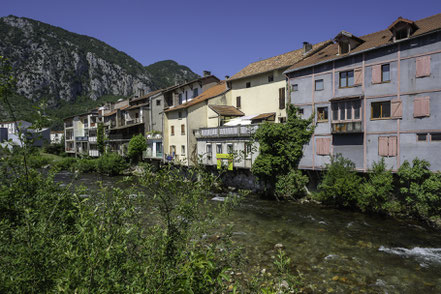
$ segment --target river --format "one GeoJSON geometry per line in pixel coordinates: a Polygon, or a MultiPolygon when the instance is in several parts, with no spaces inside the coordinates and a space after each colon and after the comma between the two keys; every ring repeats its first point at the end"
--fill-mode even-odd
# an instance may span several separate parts
{"type": "MultiPolygon", "coordinates": [[[[315,285],[315,292],[356,293],[441,293],[441,232],[420,225],[415,222],[370,216],[355,212],[325,208],[317,205],[281,202],[265,200],[250,196],[242,200],[225,221],[233,225],[234,237],[244,248],[250,262],[263,268],[272,262],[275,254],[274,245],[280,243],[284,245],[286,252],[296,267],[303,275],[306,282],[315,285]]],[[[96,181],[102,181],[104,185],[118,185],[119,177],[109,177],[93,174],[85,174],[78,177],[73,181],[74,185],[84,185],[92,190],[96,188],[96,181]]],[[[64,184],[70,182],[74,176],[70,173],[64,172],[57,175],[55,180],[64,184]]],[[[218,202],[223,198],[216,198],[218,202]]]]}

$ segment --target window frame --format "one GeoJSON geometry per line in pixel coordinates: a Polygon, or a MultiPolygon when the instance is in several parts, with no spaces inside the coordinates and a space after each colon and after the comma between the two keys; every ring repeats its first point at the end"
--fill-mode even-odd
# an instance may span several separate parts
{"type": "Polygon", "coordinates": [[[439,135],[441,136],[441,132],[433,132],[429,133],[430,135],[430,142],[441,142],[441,137],[440,138],[439,140],[433,140],[433,134],[439,135]]]}
{"type": "Polygon", "coordinates": [[[314,90],[317,91],[323,91],[324,89],[324,79],[318,79],[314,81],[314,90]],[[322,83],[322,87],[321,89],[317,89],[317,85],[319,81],[320,82],[322,83]]]}
{"type": "Polygon", "coordinates": [[[325,107],[317,107],[317,122],[328,122],[329,120],[329,111],[328,106],[323,106],[325,107]],[[318,114],[320,114],[320,110],[324,110],[324,112],[322,113],[326,114],[326,118],[320,119],[319,120],[320,115],[318,114]]]}
{"type": "Polygon", "coordinates": [[[251,82],[246,82],[246,88],[250,88],[251,86],[251,82]]]}
{"type": "Polygon", "coordinates": [[[185,135],[185,124],[181,124],[181,135],[185,135]]]}
{"type": "Polygon", "coordinates": [[[241,96],[237,96],[236,99],[236,108],[241,108],[241,96]]]}
{"type": "MultiPolygon", "coordinates": [[[[332,123],[338,123],[355,122],[362,121],[362,106],[361,99],[352,99],[348,100],[343,100],[335,101],[331,103],[331,112],[332,110],[331,116],[332,114],[331,119],[332,123]],[[351,117],[352,118],[348,119],[346,103],[350,103],[352,104],[351,111],[351,117]],[[355,118],[355,109],[354,105],[357,101],[359,105],[359,118],[355,118]],[[341,120],[341,109],[339,105],[344,103],[345,115],[345,119],[341,120]],[[337,118],[338,119],[334,120],[334,111],[335,113],[334,107],[336,106],[337,108],[337,118]]],[[[329,114],[328,112],[328,116],[329,118],[329,114]]]]}
{"type": "Polygon", "coordinates": [[[381,101],[371,102],[371,116],[370,114],[371,120],[383,120],[392,119],[392,115],[391,100],[387,100],[389,101],[381,101]],[[374,115],[373,106],[375,104],[379,104],[381,105],[380,110],[380,117],[376,117],[372,116],[374,115]],[[389,103],[389,116],[387,117],[382,115],[383,111],[383,104],[386,104],[384,103],[389,103]]]}
{"type": "Polygon", "coordinates": [[[212,159],[212,145],[211,143],[207,143],[206,146],[206,151],[207,159],[210,160],[212,159]]]}
{"type": "Polygon", "coordinates": [[[199,88],[195,88],[194,87],[193,92],[192,98],[196,98],[199,94],[199,88]]]}
{"type": "Polygon", "coordinates": [[[349,88],[355,87],[355,73],[353,68],[352,70],[342,71],[339,72],[339,87],[340,89],[349,88]],[[351,85],[349,85],[349,78],[348,73],[352,73],[353,80],[353,84],[351,85]],[[346,75],[345,79],[346,81],[346,85],[344,86],[342,86],[342,74],[344,74],[346,75]]]}
{"type": "Polygon", "coordinates": [[[294,92],[298,91],[298,84],[292,84],[291,87],[292,92],[294,92]]]}
{"type": "Polygon", "coordinates": [[[268,76],[268,83],[274,82],[274,74],[273,76],[272,74],[268,76]]]}
{"type": "Polygon", "coordinates": [[[416,141],[419,142],[429,142],[430,133],[416,133],[416,141]],[[425,140],[420,140],[419,137],[421,135],[425,135],[425,140]]]}
{"type": "Polygon", "coordinates": [[[223,154],[222,151],[223,153],[223,148],[222,143],[217,143],[216,146],[216,154],[223,154]],[[218,152],[219,148],[220,146],[220,153],[218,152]]]}
{"type": "Polygon", "coordinates": [[[172,136],[176,135],[175,134],[174,127],[172,124],[170,134],[172,136]]]}
{"type": "Polygon", "coordinates": [[[181,155],[185,155],[186,154],[185,145],[181,145],[181,155]]]}
{"type": "Polygon", "coordinates": [[[387,64],[382,64],[381,67],[381,83],[390,83],[391,81],[391,72],[390,63],[385,63],[387,64]],[[384,72],[383,68],[386,66],[390,67],[389,68],[389,78],[388,80],[384,80],[384,72]]]}

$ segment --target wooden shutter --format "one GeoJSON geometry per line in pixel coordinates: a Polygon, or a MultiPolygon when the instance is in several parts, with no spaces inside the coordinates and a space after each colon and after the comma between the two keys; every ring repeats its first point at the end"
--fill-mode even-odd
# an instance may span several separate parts
{"type": "Polygon", "coordinates": [[[358,69],[354,69],[354,84],[355,86],[362,85],[363,79],[363,75],[362,68],[356,68],[358,69]]]}
{"type": "Polygon", "coordinates": [[[394,118],[401,118],[402,116],[402,101],[397,99],[391,101],[391,117],[394,118]]]}
{"type": "Polygon", "coordinates": [[[381,65],[376,65],[372,66],[372,83],[374,84],[381,83],[381,65]]]}
{"type": "Polygon", "coordinates": [[[430,72],[431,72],[430,68],[431,64],[431,57],[429,56],[424,56],[420,57],[417,57],[416,60],[416,77],[423,77],[430,76],[430,72]]]}
{"type": "Polygon", "coordinates": [[[414,99],[414,117],[423,117],[430,116],[430,97],[419,97],[414,99]]]}
{"type": "Polygon", "coordinates": [[[171,135],[174,135],[174,126],[171,126],[171,135]]]}
{"type": "Polygon", "coordinates": [[[239,108],[241,107],[241,98],[242,97],[238,96],[236,98],[236,107],[239,108]]]}
{"type": "Polygon", "coordinates": [[[388,156],[388,137],[386,136],[379,136],[378,139],[378,152],[379,156],[388,156]]]}
{"type": "Polygon", "coordinates": [[[395,136],[391,136],[389,137],[388,138],[388,156],[396,156],[397,154],[397,137],[395,136]]]}
{"type": "Polygon", "coordinates": [[[181,124],[181,134],[184,135],[185,133],[185,124],[181,124]]]}
{"type": "Polygon", "coordinates": [[[330,145],[331,139],[329,138],[318,138],[316,141],[316,146],[317,144],[316,150],[316,154],[319,155],[330,155],[330,145]]]}
{"type": "Polygon", "coordinates": [[[279,88],[279,109],[284,109],[285,107],[285,88],[279,88]]]}

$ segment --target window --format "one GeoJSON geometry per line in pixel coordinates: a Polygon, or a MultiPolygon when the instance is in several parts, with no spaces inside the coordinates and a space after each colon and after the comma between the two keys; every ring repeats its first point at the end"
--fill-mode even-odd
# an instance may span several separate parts
{"type": "Polygon", "coordinates": [[[286,123],[286,117],[279,117],[279,123],[286,123]]]}
{"type": "Polygon", "coordinates": [[[176,146],[175,145],[171,145],[170,148],[170,155],[174,156],[176,152],[176,146]]]}
{"type": "Polygon", "coordinates": [[[222,150],[223,152],[222,148],[222,144],[216,144],[216,153],[218,154],[222,154],[223,153],[222,150]]]}
{"type": "Polygon", "coordinates": [[[292,91],[298,91],[298,84],[293,84],[292,87],[292,91]]]}
{"type": "Polygon", "coordinates": [[[379,137],[378,138],[378,152],[379,156],[393,157],[397,155],[397,136],[381,136],[379,137]]]}
{"type": "Polygon", "coordinates": [[[193,89],[193,98],[197,97],[199,95],[198,92],[198,88],[194,88],[196,89],[193,89]]]}
{"type": "Polygon", "coordinates": [[[251,82],[247,82],[246,84],[246,88],[250,88],[251,86],[251,82]]]}
{"type": "Polygon", "coordinates": [[[177,103],[182,104],[183,100],[182,99],[182,94],[181,92],[178,96],[179,102],[177,103]]]}
{"type": "Polygon", "coordinates": [[[338,45],[339,45],[339,54],[344,54],[349,52],[350,50],[349,44],[348,42],[344,42],[340,41],[338,45]]]}
{"type": "Polygon", "coordinates": [[[354,70],[349,71],[341,72],[339,74],[339,87],[341,88],[345,88],[354,86],[354,70]]]}
{"type": "Polygon", "coordinates": [[[159,99],[157,100],[156,101],[156,106],[160,106],[161,104],[161,100],[159,99]]]}
{"type": "Polygon", "coordinates": [[[182,112],[180,111],[179,110],[178,115],[179,119],[183,118],[182,117],[182,112]]]}
{"type": "Polygon", "coordinates": [[[408,38],[408,32],[407,28],[403,28],[405,29],[397,30],[395,33],[395,40],[400,40],[408,38]]]}
{"type": "Polygon", "coordinates": [[[318,107],[317,110],[317,121],[319,122],[323,122],[328,121],[328,107],[318,107]]]}
{"type": "Polygon", "coordinates": [[[274,79],[273,75],[269,75],[268,78],[268,82],[273,82],[274,80],[274,79]]]}
{"type": "Polygon", "coordinates": [[[348,101],[344,101],[336,102],[332,104],[332,113],[333,111],[332,117],[333,121],[352,121],[359,120],[360,118],[361,104],[360,100],[350,100],[348,101]]]}
{"type": "Polygon", "coordinates": [[[139,113],[135,113],[135,118],[139,118],[139,113]]]}
{"type": "Polygon", "coordinates": [[[384,82],[389,82],[390,80],[390,64],[384,64],[382,65],[381,66],[381,81],[384,82]]]}
{"type": "Polygon", "coordinates": [[[185,145],[181,145],[181,155],[185,155],[185,145]]]}
{"type": "Polygon", "coordinates": [[[305,114],[304,113],[304,109],[303,108],[299,108],[298,110],[298,114],[301,115],[305,114]]]}
{"type": "Polygon", "coordinates": [[[279,88],[279,109],[284,109],[285,107],[285,88],[279,88]]]}
{"type": "Polygon", "coordinates": [[[417,135],[417,141],[422,142],[427,142],[428,137],[427,135],[429,134],[425,133],[420,133],[418,134],[417,135]]]}
{"type": "Polygon", "coordinates": [[[441,141],[441,133],[431,133],[430,136],[431,137],[431,141],[441,141]]]}
{"type": "Polygon", "coordinates": [[[206,149],[207,159],[210,160],[212,159],[212,146],[211,144],[207,144],[206,147],[206,149]]]}
{"type": "Polygon", "coordinates": [[[236,98],[236,107],[239,108],[241,107],[241,98],[242,97],[238,96],[236,98]]]}
{"type": "Polygon", "coordinates": [[[233,154],[233,144],[227,144],[227,153],[229,154],[233,154]]]}
{"type": "Polygon", "coordinates": [[[171,136],[174,136],[175,134],[174,130],[174,126],[171,126],[171,136]]]}
{"type": "Polygon", "coordinates": [[[181,124],[181,135],[185,135],[185,124],[181,124]]]}
{"type": "Polygon", "coordinates": [[[245,144],[245,158],[250,159],[252,154],[252,143],[248,142],[246,143],[245,144]]]}
{"type": "Polygon", "coordinates": [[[391,101],[387,101],[383,102],[372,102],[371,105],[371,119],[378,119],[387,118],[391,118],[391,101]]]}
{"type": "Polygon", "coordinates": [[[185,100],[188,101],[188,91],[185,91],[185,100]]]}
{"type": "Polygon", "coordinates": [[[320,80],[315,80],[315,91],[319,91],[324,90],[324,83],[323,79],[318,79],[320,80]]]}

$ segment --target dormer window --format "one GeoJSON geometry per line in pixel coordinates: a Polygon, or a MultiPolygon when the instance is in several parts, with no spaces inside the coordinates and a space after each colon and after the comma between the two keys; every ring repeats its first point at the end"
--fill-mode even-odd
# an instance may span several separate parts
{"type": "Polygon", "coordinates": [[[338,45],[338,55],[350,53],[350,52],[362,43],[365,41],[361,39],[348,32],[344,31],[341,31],[334,39],[334,40],[338,45]]]}
{"type": "Polygon", "coordinates": [[[391,24],[388,28],[392,33],[393,35],[393,41],[395,42],[397,41],[406,39],[410,37],[418,28],[414,21],[413,21],[399,17],[398,19],[391,24]]]}

